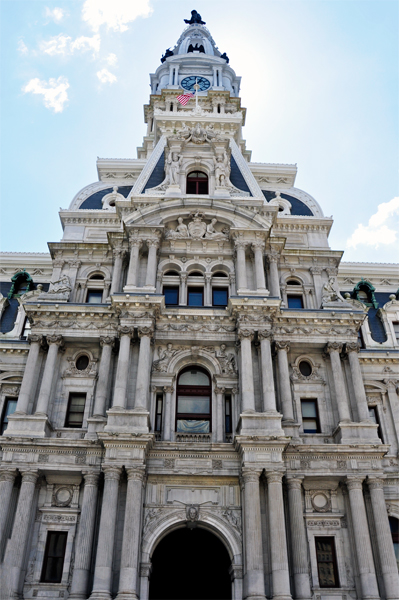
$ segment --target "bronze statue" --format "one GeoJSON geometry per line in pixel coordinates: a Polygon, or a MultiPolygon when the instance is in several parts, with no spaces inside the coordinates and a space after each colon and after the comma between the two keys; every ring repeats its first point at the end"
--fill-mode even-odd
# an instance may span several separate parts
{"type": "Polygon", "coordinates": [[[225,59],[227,64],[229,63],[229,59],[225,51],[223,54],[221,54],[220,58],[225,59]]]}
{"type": "Polygon", "coordinates": [[[161,57],[161,61],[163,64],[166,60],[166,58],[167,58],[174,55],[173,51],[169,50],[171,49],[169,47],[167,50],[166,48],[165,54],[161,57]]]}
{"type": "Polygon", "coordinates": [[[190,25],[195,24],[199,24],[203,25],[207,24],[203,21],[202,22],[201,16],[196,10],[192,10],[191,13],[191,18],[190,20],[184,19],[184,21],[185,23],[190,25]]]}

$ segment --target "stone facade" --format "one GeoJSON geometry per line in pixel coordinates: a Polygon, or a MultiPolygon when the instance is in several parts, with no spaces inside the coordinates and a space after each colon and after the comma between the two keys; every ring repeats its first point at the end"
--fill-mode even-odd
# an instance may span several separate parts
{"type": "Polygon", "coordinates": [[[2,254],[0,409],[5,428],[0,440],[0,522],[1,598],[149,599],[153,553],[160,540],[178,527],[199,527],[216,534],[230,554],[231,599],[398,600],[399,580],[391,530],[399,518],[399,332],[399,269],[394,265],[341,263],[342,252],[329,249],[328,235],[333,222],[310,195],[294,187],[297,166],[253,163],[241,135],[246,116],[239,97],[240,80],[217,48],[203,23],[189,23],[172,52],[151,77],[152,94],[144,115],[149,128],[135,160],[97,159],[99,181],[82,189],[60,215],[65,234],[59,243],[49,243],[50,254],[2,254]],[[178,417],[177,398],[180,374],[188,366],[208,374],[211,387],[210,416],[201,421],[178,417]],[[49,559],[48,542],[50,532],[67,533],[58,580],[46,581],[43,564],[49,559]],[[183,81],[192,75],[210,84],[184,107],[176,99],[183,81]],[[326,586],[319,547],[321,543],[334,544],[335,580],[326,586]],[[189,193],[189,173],[203,173],[209,193],[189,193]],[[84,405],[73,409],[70,398],[84,398],[84,405]],[[166,290],[176,292],[177,302],[167,302],[166,290]],[[225,294],[226,302],[216,303],[215,290],[225,294]]]}

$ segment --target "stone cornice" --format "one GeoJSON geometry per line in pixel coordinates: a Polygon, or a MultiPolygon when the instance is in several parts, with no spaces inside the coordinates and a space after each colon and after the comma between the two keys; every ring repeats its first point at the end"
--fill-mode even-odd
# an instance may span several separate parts
{"type": "Polygon", "coordinates": [[[63,228],[67,225],[75,224],[82,225],[89,225],[113,227],[120,227],[120,219],[117,213],[105,210],[79,209],[78,211],[62,210],[60,212],[60,218],[63,228]]]}

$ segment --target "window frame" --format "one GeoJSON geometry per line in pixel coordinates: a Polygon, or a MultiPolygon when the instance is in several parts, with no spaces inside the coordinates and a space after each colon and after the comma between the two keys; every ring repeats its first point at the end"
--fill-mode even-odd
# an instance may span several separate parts
{"type": "Polygon", "coordinates": [[[384,444],[384,437],[381,424],[381,421],[378,408],[378,404],[373,404],[375,405],[368,405],[369,418],[370,416],[370,411],[371,409],[374,413],[375,417],[375,421],[378,427],[377,428],[377,434],[382,443],[384,444]]]}
{"type": "Polygon", "coordinates": [[[232,419],[233,421],[232,400],[232,394],[225,394],[224,399],[224,422],[225,436],[232,435],[233,431],[233,424],[232,419]]]}
{"type": "Polygon", "coordinates": [[[68,531],[58,531],[48,530],[47,533],[45,549],[42,566],[40,579],[40,583],[48,583],[52,584],[61,583],[64,569],[66,552],[68,535],[68,531]],[[49,559],[62,559],[62,566],[60,570],[60,576],[57,581],[46,579],[45,576],[47,569],[49,559]],[[64,536],[64,545],[63,550],[62,557],[55,557],[49,556],[49,551],[51,538],[56,535],[60,535],[64,536]]]}
{"type": "Polygon", "coordinates": [[[315,536],[314,538],[315,542],[316,560],[318,577],[319,587],[323,589],[329,589],[333,588],[336,589],[341,587],[340,582],[338,565],[337,560],[335,540],[335,536],[315,536]],[[332,553],[331,551],[334,576],[336,583],[335,585],[322,585],[320,577],[320,565],[325,564],[330,562],[328,561],[320,561],[319,558],[317,545],[317,541],[327,541],[331,543],[332,553]]]}
{"type": "Polygon", "coordinates": [[[85,303],[88,304],[102,304],[103,302],[104,289],[96,288],[87,288],[86,294],[86,298],[85,303]],[[89,295],[92,293],[101,294],[101,302],[89,302],[89,295]]]}
{"type": "Polygon", "coordinates": [[[300,398],[301,412],[302,423],[303,429],[303,433],[309,435],[322,433],[320,423],[318,404],[318,398],[300,398]],[[314,418],[308,417],[303,417],[302,402],[314,403],[316,416],[314,418]],[[311,420],[313,421],[315,420],[317,424],[317,431],[305,431],[305,423],[311,420]]]}
{"type": "Polygon", "coordinates": [[[164,396],[162,393],[156,393],[155,398],[155,411],[154,428],[154,432],[162,434],[163,424],[163,416],[164,396]],[[160,407],[159,403],[160,401],[160,407]]]}
{"type": "Polygon", "coordinates": [[[191,285],[187,286],[187,306],[193,306],[199,308],[204,306],[204,287],[202,286],[191,285]],[[190,304],[190,290],[197,290],[197,293],[201,290],[202,300],[202,304],[200,305],[194,304],[196,305],[190,304]]]}
{"type": "Polygon", "coordinates": [[[191,171],[191,172],[187,174],[186,179],[186,194],[195,195],[209,195],[209,179],[208,174],[203,171],[191,171]],[[198,191],[199,189],[199,183],[206,183],[206,187],[207,191],[202,193],[198,191]],[[195,187],[196,191],[188,191],[189,183],[195,183],[195,187]],[[206,177],[189,177],[193,173],[201,173],[206,177]]]}
{"type": "Polygon", "coordinates": [[[179,306],[180,298],[180,287],[177,285],[163,285],[162,292],[162,293],[165,297],[165,306],[179,306]],[[177,292],[177,300],[176,304],[171,304],[166,302],[166,297],[165,290],[176,290],[177,292]]]}
{"type": "Polygon", "coordinates": [[[304,299],[303,294],[301,294],[287,293],[287,308],[294,310],[301,310],[305,308],[304,303],[304,299]],[[302,302],[301,303],[302,306],[298,307],[294,307],[290,306],[290,299],[298,299],[302,302]]]}
{"type": "Polygon", "coordinates": [[[212,379],[208,371],[201,366],[193,365],[189,365],[180,371],[178,375],[176,389],[175,422],[175,433],[182,433],[177,431],[177,424],[178,420],[188,420],[209,421],[209,434],[212,433],[212,379]],[[179,413],[178,409],[180,396],[204,397],[209,396],[209,413],[179,413]],[[187,372],[192,370],[203,372],[208,378],[209,386],[194,386],[180,385],[179,381],[182,375],[187,372]]]}
{"type": "Polygon", "coordinates": [[[2,434],[6,431],[8,424],[8,417],[14,413],[16,409],[18,398],[13,396],[5,396],[3,404],[3,406],[0,425],[0,435],[4,435],[2,434]],[[16,402],[15,409],[15,410],[7,414],[7,410],[8,404],[11,402],[16,402]]]}
{"type": "Polygon", "coordinates": [[[67,410],[65,416],[64,427],[71,429],[83,429],[84,417],[86,408],[87,398],[87,392],[70,391],[69,393],[67,410]],[[83,407],[83,411],[81,412],[82,416],[82,420],[80,425],[70,424],[69,418],[71,411],[71,404],[73,396],[79,396],[83,397],[84,395],[85,401],[83,407]]]}
{"type": "Polygon", "coordinates": [[[227,287],[221,287],[217,286],[213,287],[212,285],[212,306],[215,307],[225,307],[228,305],[229,297],[229,288],[227,287]],[[215,304],[214,299],[214,292],[217,291],[225,291],[226,293],[226,304],[215,304]]]}

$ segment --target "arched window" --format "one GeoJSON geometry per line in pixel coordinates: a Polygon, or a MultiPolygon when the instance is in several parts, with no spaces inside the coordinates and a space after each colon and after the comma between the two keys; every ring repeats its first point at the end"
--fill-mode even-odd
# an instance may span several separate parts
{"type": "Polygon", "coordinates": [[[12,284],[8,297],[9,299],[15,296],[20,296],[34,289],[33,281],[30,275],[24,270],[18,272],[11,278],[12,284]]]}
{"type": "Polygon", "coordinates": [[[389,522],[394,549],[395,554],[397,562],[399,568],[399,521],[397,518],[393,517],[389,517],[389,522]]]}
{"type": "Polygon", "coordinates": [[[304,308],[304,292],[302,283],[296,279],[288,279],[286,283],[287,285],[286,291],[287,295],[287,304],[288,308],[299,309],[304,308]]]}
{"type": "Polygon", "coordinates": [[[186,194],[208,194],[208,176],[203,172],[199,171],[195,171],[188,174],[187,178],[186,189],[186,194]]]}
{"type": "Polygon", "coordinates": [[[104,280],[104,275],[100,274],[94,274],[89,277],[90,280],[104,280]]]}
{"type": "Polygon", "coordinates": [[[361,278],[361,281],[357,283],[352,293],[352,298],[353,298],[363,303],[367,306],[377,309],[379,305],[375,297],[375,287],[369,282],[361,278]]]}
{"type": "Polygon", "coordinates": [[[186,368],[179,374],[177,386],[176,430],[179,433],[211,433],[211,381],[209,375],[204,369],[195,366],[191,366],[186,368]]]}

